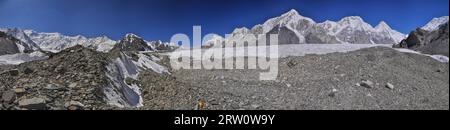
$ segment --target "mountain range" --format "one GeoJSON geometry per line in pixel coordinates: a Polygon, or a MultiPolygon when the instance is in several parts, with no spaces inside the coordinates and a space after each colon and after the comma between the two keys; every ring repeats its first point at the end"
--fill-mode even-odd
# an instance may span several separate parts
{"type": "MultiPolygon", "coordinates": [[[[279,34],[279,44],[367,44],[398,44],[408,36],[393,29],[385,22],[381,21],[377,26],[373,27],[358,16],[351,16],[343,18],[338,21],[326,21],[319,24],[312,19],[301,15],[295,10],[291,10],[278,17],[271,18],[262,24],[259,24],[250,29],[246,28],[237,28],[231,33],[231,37],[226,38],[216,35],[208,40],[204,41],[204,45],[219,41],[237,41],[246,39],[246,34],[279,34]]],[[[173,48],[174,44],[169,44],[168,42],[156,41],[146,41],[140,37],[131,33],[124,36],[123,39],[116,41],[104,36],[100,37],[88,38],[80,35],[74,36],[66,36],[59,33],[44,33],[31,30],[24,30],[16,28],[10,29],[0,29],[8,35],[13,37],[21,41],[16,43],[20,52],[46,51],[55,53],[65,49],[76,45],[80,45],[102,52],[108,52],[118,43],[128,38],[137,38],[139,42],[148,46],[145,50],[165,50],[173,48]]],[[[423,30],[432,30],[437,28],[448,20],[448,16],[432,19],[429,23],[422,27],[423,30]]]]}
{"type": "Polygon", "coordinates": [[[231,34],[233,35],[228,38],[217,36],[211,39],[215,41],[219,40],[224,41],[245,39],[246,34],[279,34],[279,44],[340,44],[344,43],[355,44],[393,44],[398,43],[407,36],[391,28],[386,22],[382,21],[376,26],[374,27],[367,23],[359,16],[351,16],[343,18],[338,21],[326,21],[321,23],[317,23],[312,19],[301,15],[295,10],[290,10],[290,11],[281,15],[281,16],[272,18],[261,24],[256,25],[250,29],[244,27],[235,29],[231,34]]]}
{"type": "MultiPolygon", "coordinates": [[[[442,64],[428,57],[419,55],[402,53],[386,47],[369,48],[347,53],[321,55],[309,55],[304,58],[293,57],[281,58],[280,67],[280,76],[282,80],[268,81],[267,84],[257,81],[246,82],[251,75],[246,69],[228,70],[221,72],[221,70],[193,72],[174,71],[170,66],[169,57],[158,52],[171,51],[177,47],[172,44],[160,41],[147,41],[132,33],[127,34],[121,39],[116,41],[105,36],[92,38],[81,36],[67,36],[57,33],[44,33],[28,30],[14,29],[0,29],[0,99],[0,110],[7,109],[15,110],[42,109],[58,110],[65,109],[73,110],[86,109],[90,110],[105,109],[138,109],[204,109],[204,107],[197,106],[197,102],[208,102],[209,108],[230,109],[245,108],[245,103],[251,109],[261,109],[257,101],[267,102],[266,96],[277,95],[272,99],[277,99],[274,105],[263,103],[263,109],[268,109],[279,106],[278,95],[285,96],[293,95],[297,97],[284,97],[287,99],[306,99],[293,105],[293,109],[302,109],[305,102],[309,102],[310,107],[318,104],[309,97],[315,97],[315,101],[321,100],[325,97],[333,98],[342,96],[344,100],[351,99],[374,99],[365,94],[355,97],[344,93],[350,91],[368,92],[364,88],[342,87],[357,83],[357,87],[365,86],[369,89],[377,85],[369,81],[355,81],[363,78],[368,79],[374,79],[380,83],[389,82],[397,83],[399,92],[408,92],[412,90],[422,90],[411,86],[424,84],[442,87],[438,89],[430,89],[421,94],[420,100],[403,96],[411,93],[398,94],[401,102],[410,106],[411,101],[402,101],[405,99],[420,102],[417,104],[429,104],[432,99],[444,102],[437,104],[448,108],[448,100],[439,98],[446,97],[445,93],[448,85],[448,79],[434,78],[416,78],[425,75],[429,77],[441,77],[448,74],[448,64],[442,64]],[[242,92],[256,92],[258,91],[268,92],[268,95],[251,96],[242,92]],[[272,93],[285,88],[290,92],[295,90],[299,93],[272,93]],[[211,99],[204,101],[204,95],[213,94],[211,99]],[[204,89],[201,85],[209,87],[228,86],[211,89],[204,89]],[[326,94],[327,87],[333,87],[330,94],[326,94]],[[230,92],[228,88],[236,86],[235,92],[230,92]],[[257,88],[250,91],[246,88],[253,86],[257,88]],[[305,91],[304,87],[318,90],[305,91]],[[427,97],[427,102],[421,101],[422,97],[427,97]],[[250,100],[246,103],[239,101],[243,99],[250,100]],[[218,72],[222,74],[218,75],[207,75],[218,72]],[[23,59],[19,62],[11,62],[17,59],[23,59]],[[234,72],[231,76],[225,73],[234,72]],[[309,94],[301,98],[302,94],[309,94]],[[230,97],[236,99],[222,99],[230,97]]],[[[245,40],[248,34],[279,34],[280,44],[306,44],[321,43],[325,45],[334,43],[347,44],[381,44],[404,45],[411,49],[420,48],[436,47],[446,50],[448,55],[448,16],[434,19],[428,24],[410,33],[408,37],[390,28],[388,24],[381,21],[379,25],[373,27],[358,16],[346,17],[339,21],[328,21],[317,23],[311,19],[300,15],[297,11],[292,10],[282,15],[268,20],[264,23],[255,26],[251,29],[243,28],[237,28],[232,33],[232,37],[224,38],[217,35],[210,40],[245,40]],[[440,45],[447,45],[446,49],[440,45]]],[[[361,104],[351,102],[349,107],[344,105],[343,109],[356,108],[361,104]]],[[[375,96],[383,94],[380,87],[373,90],[375,96]]],[[[374,109],[369,106],[380,106],[370,104],[363,108],[374,109]]],[[[396,98],[386,97],[386,102],[396,98]]],[[[388,89],[395,89],[392,85],[388,89]]],[[[287,104],[291,100],[285,100],[287,104]]]]}
{"type": "Polygon", "coordinates": [[[449,27],[448,16],[443,16],[445,17],[435,18],[430,22],[426,25],[421,28],[418,28],[410,33],[407,38],[403,40],[398,44],[394,45],[394,47],[402,48],[406,48],[418,51],[426,54],[437,55],[444,55],[448,57],[449,55],[449,27]]]}

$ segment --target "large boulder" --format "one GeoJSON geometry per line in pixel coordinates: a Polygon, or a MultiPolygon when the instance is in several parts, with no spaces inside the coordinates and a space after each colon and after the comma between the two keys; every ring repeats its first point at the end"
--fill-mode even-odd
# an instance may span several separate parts
{"type": "Polygon", "coordinates": [[[41,98],[31,98],[29,99],[23,99],[19,101],[19,107],[25,108],[28,109],[34,109],[41,110],[46,108],[45,99],[41,98]]]}

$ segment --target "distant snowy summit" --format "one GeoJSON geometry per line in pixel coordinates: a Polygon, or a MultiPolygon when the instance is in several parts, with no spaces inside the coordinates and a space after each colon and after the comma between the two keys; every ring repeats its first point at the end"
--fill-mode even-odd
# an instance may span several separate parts
{"type": "Polygon", "coordinates": [[[66,36],[59,33],[46,33],[38,32],[31,30],[24,30],[16,28],[10,29],[4,29],[0,30],[8,34],[9,35],[18,39],[27,45],[28,50],[38,51],[38,50],[51,52],[56,53],[68,48],[78,45],[80,45],[96,50],[100,52],[106,52],[110,50],[114,46],[116,41],[112,40],[105,36],[92,38],[87,38],[83,36],[79,35],[75,36],[66,36]]]}
{"type": "Polygon", "coordinates": [[[439,29],[439,26],[444,24],[448,22],[449,18],[449,16],[441,16],[443,17],[435,18],[434,18],[424,26],[421,29],[428,31],[433,31],[439,29]]]}
{"type": "MultiPolygon", "coordinates": [[[[382,21],[375,27],[373,27],[358,16],[352,16],[346,17],[337,22],[328,20],[321,23],[317,23],[310,18],[302,16],[295,10],[292,9],[278,17],[272,18],[261,24],[255,25],[252,29],[244,28],[236,28],[231,34],[233,36],[226,39],[222,38],[222,40],[240,40],[245,39],[245,34],[279,34],[279,44],[310,44],[315,43],[324,44],[339,43],[362,44],[394,44],[399,42],[407,36],[391,28],[386,22],[382,21]]],[[[212,40],[217,41],[217,36],[212,40]]]]}
{"type": "Polygon", "coordinates": [[[109,38],[105,36],[90,38],[85,37],[80,35],[74,36],[69,36],[63,35],[59,33],[48,33],[38,32],[31,30],[24,30],[16,28],[10,29],[0,29],[0,31],[5,33],[10,36],[19,40],[15,43],[19,51],[16,52],[23,53],[37,51],[49,51],[47,52],[57,53],[65,49],[79,45],[95,50],[99,52],[108,52],[114,48],[115,46],[119,46],[123,48],[128,48],[139,47],[138,50],[154,51],[159,50],[170,49],[170,44],[159,41],[146,41],[140,37],[134,34],[130,33],[125,35],[123,39],[116,41],[109,38]]]}

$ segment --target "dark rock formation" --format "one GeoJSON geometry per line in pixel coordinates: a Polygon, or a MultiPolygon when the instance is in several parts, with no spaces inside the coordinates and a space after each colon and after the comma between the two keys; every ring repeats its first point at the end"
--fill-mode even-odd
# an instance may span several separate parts
{"type": "Polygon", "coordinates": [[[422,52],[423,53],[435,55],[436,54],[442,55],[449,56],[449,23],[447,22],[439,27],[439,29],[431,31],[430,32],[419,28],[409,34],[408,38],[402,40],[400,44],[394,45],[394,47],[403,48],[407,48],[422,52]]]}
{"type": "Polygon", "coordinates": [[[4,32],[0,32],[0,55],[11,54],[19,53],[20,52],[18,47],[16,43],[20,41],[13,37],[9,36],[5,33],[4,32]]]}

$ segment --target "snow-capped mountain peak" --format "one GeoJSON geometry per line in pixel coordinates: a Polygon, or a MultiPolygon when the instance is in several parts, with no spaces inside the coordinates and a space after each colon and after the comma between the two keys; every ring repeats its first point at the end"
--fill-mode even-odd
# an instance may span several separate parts
{"type": "Polygon", "coordinates": [[[104,35],[99,37],[94,38],[94,39],[99,40],[112,40],[110,38],[104,35]]]}
{"type": "Polygon", "coordinates": [[[338,23],[339,25],[344,26],[360,29],[367,30],[369,30],[373,28],[370,24],[366,23],[360,16],[348,16],[350,17],[345,17],[341,19],[338,23]]]}
{"type": "Polygon", "coordinates": [[[23,42],[19,45],[17,46],[20,48],[20,52],[27,52],[40,50],[40,49],[36,43],[31,40],[25,33],[24,31],[18,28],[15,28],[11,29],[6,29],[4,30],[7,34],[16,38],[23,42]]]}
{"type": "Polygon", "coordinates": [[[390,26],[384,21],[382,21],[374,28],[377,30],[392,30],[390,26]]]}
{"type": "Polygon", "coordinates": [[[263,24],[260,26],[263,28],[263,32],[266,33],[270,31],[273,28],[277,26],[283,26],[287,25],[291,27],[292,28],[296,28],[292,26],[294,26],[311,24],[315,24],[315,21],[310,18],[306,17],[300,15],[296,10],[293,9],[289,11],[281,15],[282,16],[272,18],[268,20],[263,24]]]}
{"type": "Polygon", "coordinates": [[[0,29],[3,32],[16,38],[21,41],[16,43],[19,49],[20,53],[26,53],[36,51],[46,51],[50,52],[57,53],[65,49],[79,45],[104,53],[108,52],[113,49],[116,45],[121,44],[118,46],[130,50],[154,51],[155,50],[168,50],[177,47],[173,44],[165,43],[161,41],[156,41],[148,42],[139,36],[135,34],[131,33],[126,34],[122,39],[117,41],[113,40],[106,36],[88,38],[82,35],[68,36],[58,33],[47,33],[39,32],[32,30],[24,30],[16,28],[12,29],[4,28],[6,29],[0,29]]]}
{"type": "Polygon", "coordinates": [[[128,33],[124,36],[127,38],[142,38],[140,37],[135,34],[131,33],[128,33]]]}
{"type": "Polygon", "coordinates": [[[441,16],[443,17],[435,18],[434,18],[424,26],[421,29],[429,31],[432,31],[438,29],[440,25],[445,24],[447,21],[448,23],[449,17],[450,16],[441,16]]]}
{"type": "Polygon", "coordinates": [[[131,43],[137,40],[143,40],[143,39],[135,34],[131,33],[127,33],[124,38],[123,40],[127,41],[131,43]]]}

